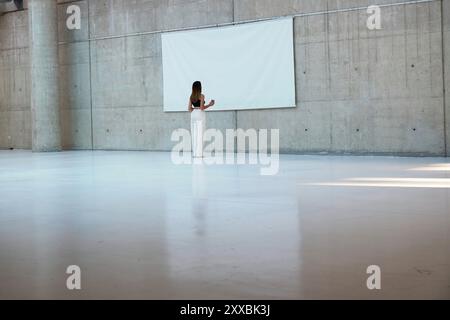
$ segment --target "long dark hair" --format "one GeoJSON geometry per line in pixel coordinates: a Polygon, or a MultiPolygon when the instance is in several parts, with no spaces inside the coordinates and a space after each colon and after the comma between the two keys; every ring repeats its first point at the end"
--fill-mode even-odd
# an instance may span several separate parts
{"type": "Polygon", "coordinates": [[[202,86],[200,81],[195,81],[192,86],[192,93],[190,98],[192,102],[195,102],[201,99],[202,90],[202,86]]]}

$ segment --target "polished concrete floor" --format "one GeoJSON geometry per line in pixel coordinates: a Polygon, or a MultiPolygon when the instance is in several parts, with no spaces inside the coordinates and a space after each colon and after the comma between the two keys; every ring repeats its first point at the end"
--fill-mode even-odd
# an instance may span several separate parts
{"type": "Polygon", "coordinates": [[[0,151],[0,299],[25,299],[98,299],[331,299],[450,299],[450,160],[443,158],[339,157],[335,156],[281,156],[279,175],[260,176],[260,167],[253,165],[173,165],[169,153],[125,152],[72,152],[33,154],[27,151],[0,151]],[[70,265],[80,265],[82,289],[77,291],[66,290],[66,268],[70,265]],[[367,290],[368,265],[378,265],[381,269],[381,290],[367,290]]]}

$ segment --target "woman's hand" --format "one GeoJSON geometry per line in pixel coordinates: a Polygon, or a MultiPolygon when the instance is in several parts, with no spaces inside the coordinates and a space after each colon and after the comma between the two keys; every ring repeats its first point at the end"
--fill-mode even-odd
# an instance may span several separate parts
{"type": "Polygon", "coordinates": [[[202,109],[203,110],[205,110],[215,105],[215,100],[211,100],[209,103],[209,104],[203,106],[202,109]]]}

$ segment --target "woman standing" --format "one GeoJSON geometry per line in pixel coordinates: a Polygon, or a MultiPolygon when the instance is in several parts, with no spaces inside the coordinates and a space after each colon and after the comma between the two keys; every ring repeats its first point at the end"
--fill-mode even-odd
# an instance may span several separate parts
{"type": "Polygon", "coordinates": [[[203,136],[206,129],[206,119],[205,110],[215,105],[215,100],[211,100],[209,104],[205,105],[205,97],[202,93],[202,86],[200,80],[193,83],[192,89],[192,93],[189,99],[189,110],[191,113],[191,127],[192,149],[192,153],[193,157],[203,157],[203,136]]]}

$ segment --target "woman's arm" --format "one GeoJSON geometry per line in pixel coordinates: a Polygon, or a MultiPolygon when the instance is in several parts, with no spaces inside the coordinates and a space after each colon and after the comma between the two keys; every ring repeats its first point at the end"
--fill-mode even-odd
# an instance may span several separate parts
{"type": "Polygon", "coordinates": [[[191,99],[189,97],[188,111],[191,112],[193,111],[193,108],[191,99]]]}
{"type": "Polygon", "coordinates": [[[202,110],[206,110],[207,108],[205,105],[205,96],[203,95],[201,95],[200,102],[200,109],[202,110]]]}
{"type": "Polygon", "coordinates": [[[205,105],[204,102],[205,98],[206,97],[202,96],[202,100],[201,109],[204,110],[205,110],[213,106],[214,106],[215,102],[215,100],[211,100],[209,104],[205,105]]]}

